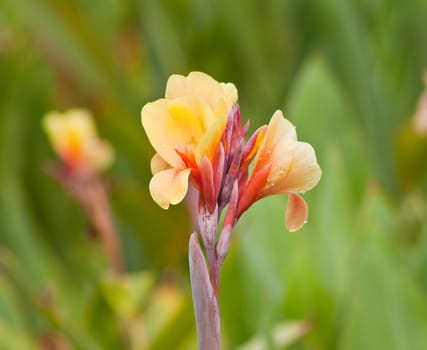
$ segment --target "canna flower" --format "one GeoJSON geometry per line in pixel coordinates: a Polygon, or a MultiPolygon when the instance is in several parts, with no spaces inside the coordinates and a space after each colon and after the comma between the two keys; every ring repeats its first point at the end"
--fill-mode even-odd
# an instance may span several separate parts
{"type": "Polygon", "coordinates": [[[188,76],[172,75],[168,80],[165,97],[144,106],[141,113],[142,123],[148,137],[156,152],[151,161],[152,178],[149,185],[151,195],[156,203],[164,209],[183,200],[191,180],[200,195],[197,214],[199,229],[191,235],[189,246],[190,274],[198,338],[199,349],[220,349],[219,292],[220,269],[228,253],[234,227],[241,215],[256,201],[269,195],[284,194],[289,196],[285,219],[285,224],[290,231],[298,230],[306,221],[308,213],[307,203],[300,195],[318,184],[321,174],[313,148],[309,144],[298,141],[294,125],[284,118],[281,111],[276,111],[268,125],[262,126],[246,140],[249,122],[242,126],[239,106],[237,102],[237,91],[233,84],[219,83],[204,73],[192,72],[188,76]],[[204,253],[201,247],[199,236],[204,244],[204,253]],[[253,160],[254,164],[252,172],[249,167],[253,160]],[[221,223],[221,214],[224,209],[225,214],[221,223]]]}
{"type": "Polygon", "coordinates": [[[98,138],[95,125],[92,116],[87,110],[81,109],[71,109],[63,113],[57,112],[49,112],[43,119],[43,126],[55,151],[68,168],[72,170],[86,169],[95,170],[102,170],[108,167],[112,163],[114,155],[111,145],[107,142],[98,138]]]}
{"type": "MultiPolygon", "coordinates": [[[[233,227],[241,215],[256,201],[267,196],[278,194],[285,194],[289,196],[285,219],[286,227],[292,232],[303,226],[307,219],[308,209],[306,201],[299,195],[316,186],[322,174],[313,149],[309,144],[298,141],[295,128],[283,115],[281,111],[276,111],[269,124],[261,127],[245,142],[249,124],[242,126],[239,108],[237,104],[237,91],[233,84],[219,83],[204,73],[192,72],[188,76],[172,75],[167,82],[165,98],[145,105],[142,110],[142,123],[150,141],[157,152],[151,160],[152,179],[149,184],[151,194],[155,202],[165,209],[182,201],[186,194],[190,179],[200,193],[201,216],[205,219],[203,208],[212,214],[216,208],[219,213],[228,205],[223,225],[233,227]],[[250,173],[250,164],[254,159],[254,167],[250,173]]],[[[215,234],[209,236],[214,238],[215,234]]]]}
{"type": "Polygon", "coordinates": [[[61,184],[83,210],[100,239],[112,272],[118,274],[123,273],[123,259],[119,241],[112,216],[106,187],[101,172],[112,163],[114,155],[112,146],[106,141],[102,140],[98,137],[93,118],[89,111],[82,109],[71,109],[62,113],[53,111],[45,115],[42,121],[42,125],[54,150],[63,162],[59,164],[52,164],[46,169],[49,175],[61,184]]]}
{"type": "Polygon", "coordinates": [[[156,151],[151,161],[151,168],[153,176],[149,186],[151,195],[154,200],[160,207],[167,209],[170,204],[176,204],[182,201],[188,191],[188,183],[190,176],[198,189],[202,189],[202,175],[199,169],[202,164],[213,164],[218,144],[226,127],[228,114],[232,107],[237,101],[237,91],[234,85],[230,83],[220,83],[204,73],[198,72],[192,72],[186,77],[179,75],[172,75],[167,82],[165,97],[144,105],[141,114],[142,123],[150,142],[156,151]]]}
{"type": "Polygon", "coordinates": [[[289,231],[295,231],[302,227],[307,220],[308,212],[308,207],[304,199],[299,195],[311,189],[319,182],[321,175],[321,170],[317,162],[314,150],[310,144],[298,141],[294,125],[285,119],[281,111],[276,111],[268,124],[267,128],[254,160],[254,167],[250,178],[242,192],[237,211],[237,217],[256,201],[270,195],[285,194],[289,196],[285,219],[285,224],[289,231]]]}

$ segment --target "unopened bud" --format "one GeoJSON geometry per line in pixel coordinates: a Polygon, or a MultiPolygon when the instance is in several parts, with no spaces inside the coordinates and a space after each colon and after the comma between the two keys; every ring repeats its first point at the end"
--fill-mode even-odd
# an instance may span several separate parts
{"type": "Polygon", "coordinates": [[[233,186],[235,179],[233,175],[233,174],[228,173],[225,177],[218,202],[221,210],[227,205],[230,199],[231,194],[233,186]]]}
{"type": "Polygon", "coordinates": [[[228,253],[230,245],[232,234],[232,225],[228,225],[223,228],[223,229],[221,233],[220,238],[216,247],[217,258],[220,265],[222,265],[228,253]]]}
{"type": "Polygon", "coordinates": [[[217,201],[216,190],[215,190],[213,169],[211,161],[204,155],[201,160],[199,165],[199,169],[201,173],[202,183],[202,192],[203,198],[209,212],[212,213],[215,209],[217,201]]]}
{"type": "Polygon", "coordinates": [[[230,159],[232,160],[229,168],[228,173],[232,174],[235,177],[237,177],[240,167],[242,160],[244,144],[244,142],[243,138],[239,138],[241,139],[236,139],[235,142],[233,149],[233,153],[229,155],[233,158],[230,159]]]}
{"type": "Polygon", "coordinates": [[[239,188],[237,180],[236,180],[233,185],[229,202],[224,220],[224,226],[230,225],[234,226],[235,223],[237,218],[236,217],[236,213],[239,194],[239,188]]]}
{"type": "Polygon", "coordinates": [[[214,210],[211,214],[207,209],[205,205],[201,205],[199,209],[198,221],[199,223],[200,234],[203,240],[205,247],[209,248],[214,246],[216,241],[218,220],[218,206],[216,205],[214,210]]]}
{"type": "Polygon", "coordinates": [[[247,121],[241,129],[241,136],[244,137],[245,137],[249,129],[250,125],[250,120],[247,120],[247,121]]]}
{"type": "Polygon", "coordinates": [[[225,130],[222,139],[224,143],[227,152],[230,148],[232,137],[235,120],[236,110],[240,108],[237,106],[239,105],[235,104],[230,111],[227,118],[227,122],[225,130]]]}
{"type": "Polygon", "coordinates": [[[220,142],[217,148],[214,160],[213,168],[214,170],[214,178],[215,198],[217,198],[218,199],[224,175],[225,161],[225,151],[224,146],[222,142],[220,142]]]}

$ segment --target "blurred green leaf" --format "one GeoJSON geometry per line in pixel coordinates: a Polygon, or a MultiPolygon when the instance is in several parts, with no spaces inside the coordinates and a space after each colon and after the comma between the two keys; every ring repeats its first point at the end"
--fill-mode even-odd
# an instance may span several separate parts
{"type": "Polygon", "coordinates": [[[340,349],[371,349],[378,348],[399,349],[424,349],[427,345],[427,339],[425,335],[425,324],[427,324],[427,304],[424,296],[410,274],[403,267],[393,254],[387,239],[391,229],[390,224],[394,221],[393,212],[380,192],[374,191],[368,194],[363,207],[360,218],[361,225],[359,233],[359,248],[356,255],[352,283],[352,289],[349,293],[349,302],[347,306],[347,315],[344,319],[345,325],[340,342],[340,349]]]}
{"type": "Polygon", "coordinates": [[[101,286],[107,301],[120,318],[129,319],[135,316],[142,305],[146,303],[154,284],[154,276],[149,272],[141,272],[139,273],[135,273],[117,276],[106,276],[102,282],[101,286]]]}
{"type": "Polygon", "coordinates": [[[11,327],[2,320],[0,320],[0,347],[3,349],[8,349],[36,350],[37,348],[36,344],[31,341],[31,338],[28,337],[23,333],[11,327]]]}
{"type": "Polygon", "coordinates": [[[342,89],[320,56],[307,59],[298,74],[292,91],[284,108],[285,114],[296,126],[299,139],[311,143],[315,149],[321,167],[327,153],[332,148],[337,148],[341,155],[345,155],[343,159],[348,176],[347,179],[352,182],[352,192],[357,202],[360,198],[368,177],[373,175],[372,159],[369,155],[369,150],[365,136],[358,125],[354,121],[354,114],[349,105],[347,97],[343,94],[342,89]]]}
{"type": "MultiPolygon", "coordinates": [[[[273,345],[276,348],[284,349],[305,335],[309,330],[310,326],[307,322],[303,321],[295,321],[293,322],[285,322],[277,325],[272,329],[271,334],[273,345]]],[[[269,348],[264,340],[259,338],[255,338],[244,345],[239,347],[238,350],[264,350],[269,348]]]]}

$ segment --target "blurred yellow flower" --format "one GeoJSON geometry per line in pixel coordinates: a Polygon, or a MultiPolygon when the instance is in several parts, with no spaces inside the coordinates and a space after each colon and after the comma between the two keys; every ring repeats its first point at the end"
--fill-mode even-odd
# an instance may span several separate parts
{"type": "Polygon", "coordinates": [[[82,109],[71,109],[62,113],[54,111],[48,113],[43,119],[43,126],[55,151],[65,164],[71,169],[102,170],[111,165],[114,157],[113,149],[109,143],[98,138],[95,125],[92,116],[89,111],[82,109]]]}
{"type": "Polygon", "coordinates": [[[167,209],[170,204],[176,204],[182,201],[188,189],[188,180],[191,174],[197,179],[199,162],[205,156],[212,161],[216,150],[226,125],[228,113],[237,101],[237,90],[232,83],[220,83],[206,74],[199,72],[192,72],[186,77],[179,75],[171,75],[167,83],[165,98],[159,99],[144,106],[141,113],[142,124],[149,139],[156,152],[151,162],[151,168],[154,175],[150,183],[150,193],[154,200],[160,207],[167,209]]]}
{"type": "Polygon", "coordinates": [[[287,194],[289,197],[285,220],[286,225],[289,231],[295,231],[302,227],[307,220],[308,208],[304,199],[297,195],[313,188],[319,181],[322,173],[316,159],[315,151],[310,144],[297,141],[295,126],[284,117],[282,111],[276,111],[269,123],[255,158],[255,162],[251,177],[239,205],[239,214],[255,201],[267,196],[277,194],[287,194]]]}

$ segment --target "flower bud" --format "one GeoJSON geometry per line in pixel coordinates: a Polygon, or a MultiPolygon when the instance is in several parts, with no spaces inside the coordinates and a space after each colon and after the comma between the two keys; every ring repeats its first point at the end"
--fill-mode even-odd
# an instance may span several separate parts
{"type": "Polygon", "coordinates": [[[218,261],[219,265],[222,265],[228,253],[230,245],[232,235],[232,231],[233,229],[231,225],[226,225],[223,229],[221,233],[220,238],[217,244],[216,251],[218,261]]]}

